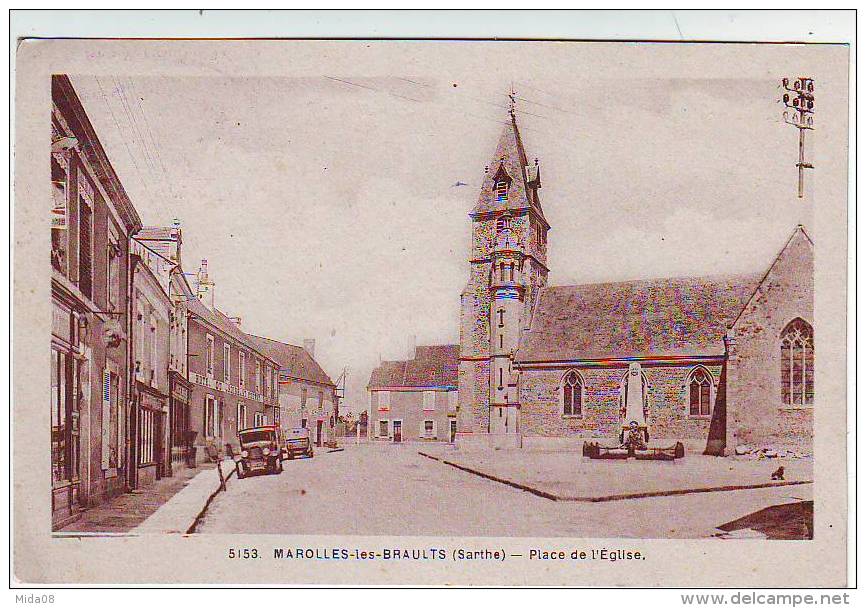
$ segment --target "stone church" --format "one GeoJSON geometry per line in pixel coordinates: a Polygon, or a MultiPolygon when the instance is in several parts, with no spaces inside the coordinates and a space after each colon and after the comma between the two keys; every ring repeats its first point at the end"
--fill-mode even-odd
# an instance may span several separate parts
{"type": "Polygon", "coordinates": [[[742,444],[774,444],[811,452],[814,392],[813,299],[813,242],[802,226],[797,226],[776,257],[755,269],[753,274],[660,279],[548,287],[547,235],[550,228],[540,201],[541,173],[537,160],[529,162],[512,109],[485,175],[478,201],[470,216],[473,225],[469,281],[461,296],[457,442],[464,445],[479,443],[499,447],[578,442],[591,438],[616,443],[621,427],[621,407],[629,364],[639,363],[646,401],[644,409],[652,444],[683,442],[689,451],[723,455],[742,444]]]}

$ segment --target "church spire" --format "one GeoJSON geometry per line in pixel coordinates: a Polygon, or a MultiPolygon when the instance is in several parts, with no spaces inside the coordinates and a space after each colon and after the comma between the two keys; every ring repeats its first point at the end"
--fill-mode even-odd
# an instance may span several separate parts
{"type": "Polygon", "coordinates": [[[529,164],[516,119],[516,93],[512,85],[509,95],[508,117],[504,124],[493,158],[486,168],[481,190],[477,204],[473,211],[473,215],[509,210],[514,211],[533,208],[540,213],[541,209],[538,193],[541,183],[537,160],[529,164]]]}

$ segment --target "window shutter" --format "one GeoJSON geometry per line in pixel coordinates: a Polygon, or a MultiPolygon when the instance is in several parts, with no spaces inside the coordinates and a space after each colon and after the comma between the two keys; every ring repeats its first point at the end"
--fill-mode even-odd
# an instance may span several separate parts
{"type": "Polygon", "coordinates": [[[102,372],[102,410],[101,433],[101,469],[106,471],[109,467],[110,453],[110,424],[111,402],[111,372],[105,367],[102,372]]]}
{"type": "Polygon", "coordinates": [[[224,409],[224,403],[221,399],[218,403],[218,435],[223,437],[224,409]]]}
{"type": "Polygon", "coordinates": [[[208,436],[209,420],[210,413],[209,411],[210,407],[209,398],[205,396],[205,403],[203,421],[203,436],[206,437],[208,436]]]}
{"type": "Polygon", "coordinates": [[[422,420],[420,423],[419,436],[421,438],[425,437],[425,421],[422,420]]]}

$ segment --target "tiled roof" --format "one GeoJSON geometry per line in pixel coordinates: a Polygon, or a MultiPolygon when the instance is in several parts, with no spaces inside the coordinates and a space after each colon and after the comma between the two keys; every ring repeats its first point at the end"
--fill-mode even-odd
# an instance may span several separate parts
{"type": "Polygon", "coordinates": [[[633,357],[718,355],[724,354],[723,339],[727,326],[734,321],[759,283],[761,274],[731,276],[663,279],[550,287],[542,288],[530,330],[523,338],[516,355],[516,362],[574,360],[617,359],[633,357]]]}
{"type": "Polygon", "coordinates": [[[280,363],[268,353],[262,350],[252,336],[244,332],[232,321],[228,317],[218,310],[211,310],[204,305],[198,298],[191,298],[188,302],[188,308],[189,312],[198,317],[207,323],[238,341],[254,351],[278,364],[280,363]]]}
{"type": "Polygon", "coordinates": [[[308,352],[304,348],[279,341],[254,335],[248,335],[259,347],[265,353],[278,363],[281,372],[287,373],[292,377],[330,386],[335,386],[333,382],[328,375],[308,352]]]}
{"type": "Polygon", "coordinates": [[[368,388],[389,387],[457,387],[459,349],[459,345],[429,345],[416,347],[414,359],[403,361],[384,361],[371,374],[368,388]]]}
{"type": "Polygon", "coordinates": [[[481,214],[505,210],[526,209],[532,207],[541,212],[540,205],[530,199],[530,192],[526,183],[526,168],[528,164],[527,157],[515,118],[510,116],[502,132],[493,158],[484,177],[478,201],[472,214],[481,214]],[[498,200],[494,188],[494,180],[500,171],[504,171],[511,180],[507,198],[503,200],[498,200]]]}

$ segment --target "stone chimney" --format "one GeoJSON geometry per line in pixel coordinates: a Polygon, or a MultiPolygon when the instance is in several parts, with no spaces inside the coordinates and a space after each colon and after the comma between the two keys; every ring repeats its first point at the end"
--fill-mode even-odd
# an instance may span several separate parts
{"type": "Polygon", "coordinates": [[[413,334],[408,336],[407,341],[407,356],[406,354],[408,360],[414,360],[416,356],[416,335],[413,334]]]}
{"type": "Polygon", "coordinates": [[[214,297],[214,283],[209,279],[208,272],[208,263],[207,259],[202,259],[200,268],[197,277],[197,296],[204,305],[213,310],[215,306],[214,297]]]}
{"type": "Polygon", "coordinates": [[[303,347],[306,352],[313,358],[315,358],[315,339],[303,339],[303,347]]]}

